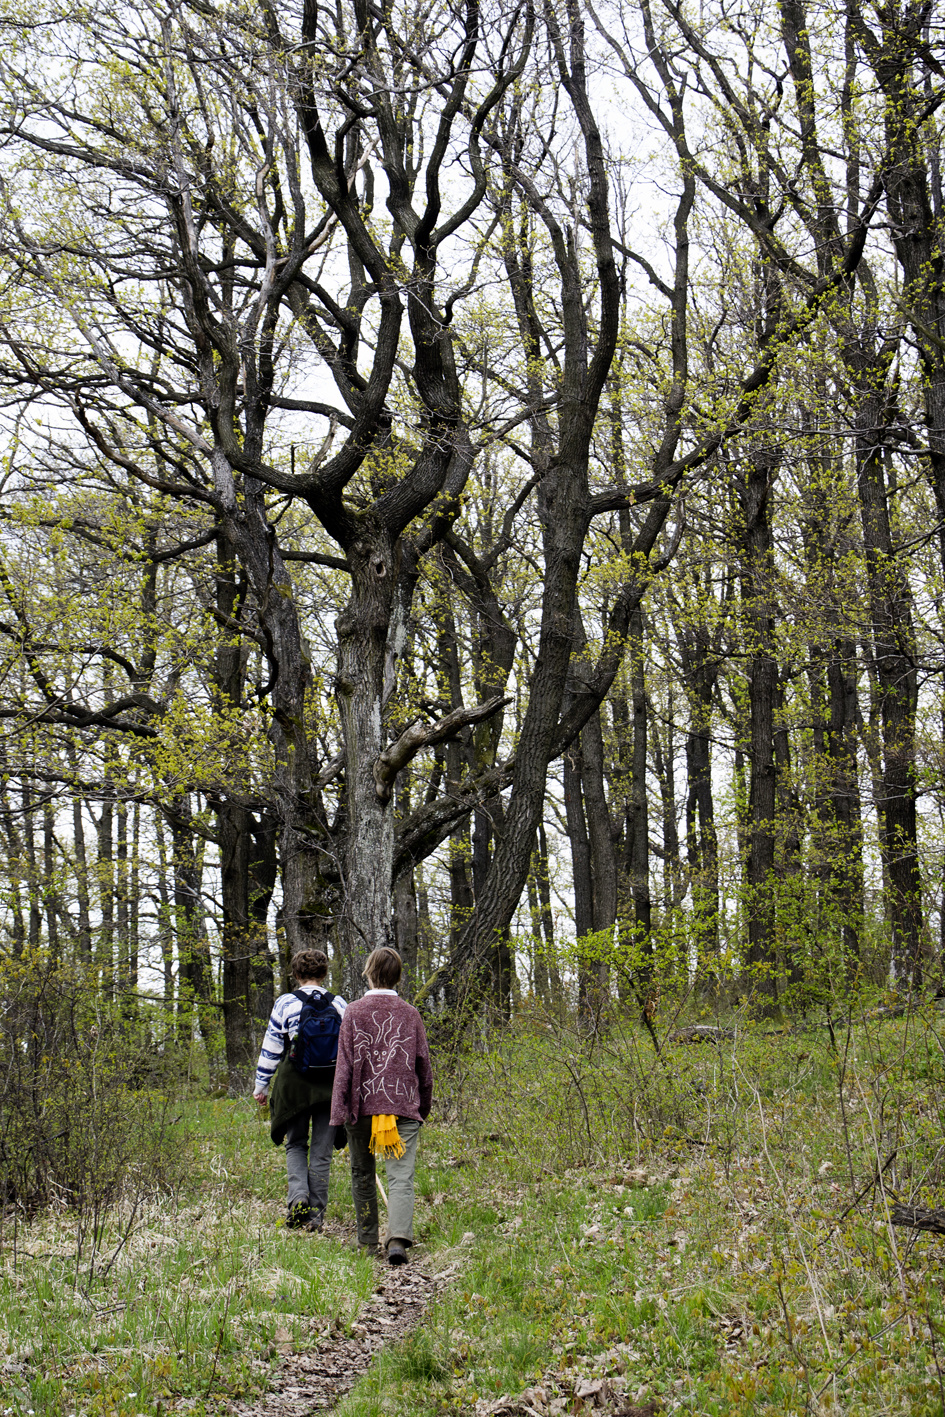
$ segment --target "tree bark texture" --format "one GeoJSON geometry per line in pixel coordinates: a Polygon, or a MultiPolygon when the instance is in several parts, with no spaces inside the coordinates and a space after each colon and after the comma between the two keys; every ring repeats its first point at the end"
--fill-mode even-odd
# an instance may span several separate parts
{"type": "Polygon", "coordinates": [[[719,954],[719,903],[718,848],[712,780],[711,740],[712,736],[712,701],[719,670],[719,660],[710,650],[705,633],[697,626],[691,638],[685,631],[679,636],[686,692],[689,703],[690,725],[686,740],[687,789],[686,808],[686,842],[695,921],[697,974],[708,982],[716,968],[719,954]]]}
{"type": "Polygon", "coordinates": [[[868,346],[872,338],[866,332],[859,362],[855,440],[858,493],[861,511],[872,626],[872,656],[876,674],[882,737],[883,775],[877,806],[882,819],[882,849],[888,882],[894,963],[897,974],[920,985],[923,973],[921,899],[922,884],[918,858],[915,723],[918,701],[915,638],[909,588],[897,561],[891,528],[884,454],[887,421],[885,379],[890,357],[873,358],[868,346]]]}

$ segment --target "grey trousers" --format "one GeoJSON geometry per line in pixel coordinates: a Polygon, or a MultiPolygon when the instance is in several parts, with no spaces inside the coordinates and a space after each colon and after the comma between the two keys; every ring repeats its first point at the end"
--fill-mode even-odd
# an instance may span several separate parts
{"type": "Polygon", "coordinates": [[[329,1125],[330,1104],[326,1103],[292,1119],[286,1133],[285,1142],[288,1178],[288,1208],[300,1203],[309,1203],[312,1209],[312,1218],[319,1227],[323,1222],[328,1200],[329,1175],[333,1149],[333,1128],[329,1125]],[[308,1137],[311,1125],[311,1143],[308,1137]]]}
{"type": "MultiPolygon", "coordinates": [[[[373,1118],[366,1116],[346,1126],[351,1162],[352,1194],[357,1223],[358,1244],[375,1246],[378,1242],[378,1214],[375,1159],[369,1148],[373,1118]]],[[[421,1123],[411,1119],[397,1118],[398,1131],[405,1149],[404,1157],[385,1157],[389,1205],[388,1237],[400,1239],[407,1245],[413,1245],[414,1187],[417,1147],[421,1123]]]]}

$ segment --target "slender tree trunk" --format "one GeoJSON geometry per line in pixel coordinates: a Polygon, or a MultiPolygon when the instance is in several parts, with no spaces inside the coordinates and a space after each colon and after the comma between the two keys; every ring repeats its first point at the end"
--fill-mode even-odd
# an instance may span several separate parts
{"type": "MultiPolygon", "coordinates": [[[[472,848],[472,862],[473,896],[486,878],[491,858],[492,823],[488,812],[478,808],[473,815],[472,848]]],[[[496,799],[497,805],[501,799],[496,799]]]]}
{"type": "Polygon", "coordinates": [[[91,930],[89,876],[82,799],[76,790],[73,799],[73,835],[75,858],[75,875],[77,918],[77,947],[81,960],[91,963],[92,953],[92,934],[91,930]]]}
{"type": "MultiPolygon", "coordinates": [[[[687,783],[686,810],[686,852],[691,885],[697,978],[706,989],[711,989],[717,977],[719,954],[719,893],[718,852],[711,758],[713,697],[719,671],[719,654],[714,650],[697,601],[694,611],[683,612],[686,618],[676,627],[689,712],[689,727],[685,744],[687,783]]],[[[697,598],[702,592],[702,586],[697,584],[697,598]]]]}
{"type": "Polygon", "coordinates": [[[717,967],[719,955],[719,898],[718,851],[711,769],[710,703],[698,703],[699,713],[692,720],[686,743],[687,778],[687,852],[692,883],[693,907],[696,935],[696,970],[708,984],[717,967]]]}
{"type": "Polygon", "coordinates": [[[435,934],[430,912],[428,891],[422,880],[417,892],[418,932],[418,977],[427,977],[438,962],[435,955],[435,934]]]}
{"type": "Polygon", "coordinates": [[[527,886],[529,913],[531,928],[530,975],[533,994],[546,1009],[551,1005],[550,982],[541,929],[541,911],[536,878],[537,863],[535,859],[536,852],[533,856],[533,865],[528,877],[527,886]]]}
{"type": "Polygon", "coordinates": [[[744,521],[743,609],[749,670],[749,760],[750,764],[749,835],[746,875],[748,938],[746,961],[750,986],[761,1002],[761,1011],[768,1016],[775,1011],[778,992],[775,943],[775,857],[777,782],[774,743],[779,671],[774,655],[773,576],[773,544],[770,517],[770,494],[780,460],[775,451],[760,451],[749,459],[744,473],[735,480],[744,521]]]}
{"type": "Polygon", "coordinates": [[[594,929],[593,904],[593,885],[590,849],[582,790],[583,756],[578,739],[564,754],[563,784],[566,824],[571,854],[574,904],[574,925],[579,954],[579,1013],[585,1024],[593,1020],[597,1012],[597,967],[594,961],[585,957],[580,944],[594,929]]]}
{"type": "Polygon", "coordinates": [[[137,992],[139,981],[140,933],[140,826],[141,810],[140,803],[136,801],[132,809],[132,828],[131,857],[129,878],[130,888],[129,915],[129,986],[133,994],[137,992]]]}
{"type": "Polygon", "coordinates": [[[673,725],[673,694],[669,689],[665,733],[666,748],[664,752],[661,732],[653,714],[652,702],[648,702],[651,725],[651,738],[654,768],[659,786],[661,807],[663,852],[664,912],[668,916],[676,910],[685,892],[685,883],[681,867],[679,835],[677,817],[674,762],[675,748],[673,725]]]}
{"type": "Polygon", "coordinates": [[[47,940],[51,961],[58,964],[60,954],[58,919],[60,904],[59,893],[56,883],[56,855],[54,831],[54,811],[51,799],[47,798],[43,805],[44,841],[44,867],[43,871],[47,940]]]}
{"type": "MultiPolygon", "coordinates": [[[[107,795],[102,800],[99,817],[96,823],[97,845],[96,875],[98,890],[100,923],[96,962],[103,992],[107,998],[114,998],[115,971],[114,950],[115,893],[113,842],[114,809],[112,799],[107,795]]],[[[106,795],[109,790],[106,778],[106,795]]]]}
{"type": "Polygon", "coordinates": [[[894,966],[898,977],[920,986],[923,978],[921,897],[922,886],[918,852],[915,723],[918,701],[915,637],[912,618],[911,593],[898,562],[892,537],[884,461],[885,411],[885,368],[864,353],[858,392],[856,426],[857,484],[862,516],[873,635],[873,650],[883,747],[882,781],[877,805],[882,821],[882,847],[888,887],[894,966]]]}
{"type": "MultiPolygon", "coordinates": [[[[222,1002],[225,1052],[229,1091],[235,1095],[245,1087],[246,1076],[256,1050],[252,1024],[252,958],[255,952],[250,914],[250,865],[251,843],[249,813],[242,804],[228,797],[217,804],[217,833],[220,853],[222,926],[221,941],[222,1002]]],[[[217,649],[215,665],[215,687],[222,710],[229,715],[240,708],[243,700],[244,661],[241,643],[234,635],[217,649]]],[[[217,537],[216,598],[218,612],[224,622],[239,623],[243,595],[232,548],[223,535],[217,537]]]]}
{"type": "Polygon", "coordinates": [[[648,745],[648,720],[644,665],[644,626],[642,610],[638,607],[631,620],[629,656],[631,697],[631,751],[626,832],[625,867],[630,886],[637,949],[642,953],[644,963],[641,969],[642,978],[648,985],[651,969],[646,962],[651,955],[652,906],[650,885],[649,800],[647,789],[648,745]]]}
{"type": "Polygon", "coordinates": [[[555,935],[551,898],[551,881],[547,839],[544,823],[539,822],[537,837],[536,881],[544,941],[544,954],[547,965],[553,1007],[559,1015],[563,1006],[563,993],[555,935]]]}
{"type": "Polygon", "coordinates": [[[463,823],[450,835],[449,846],[450,913],[450,944],[454,947],[470,917],[474,906],[474,898],[470,880],[470,840],[468,823],[463,823]]]}
{"type": "MultiPolygon", "coordinates": [[[[788,727],[784,720],[785,702],[783,679],[779,678],[775,699],[774,746],[777,798],[776,874],[779,883],[798,882],[802,871],[801,850],[801,825],[803,808],[794,784],[791,749],[788,727]]],[[[806,958],[809,952],[809,941],[799,937],[794,890],[784,890],[783,885],[777,894],[786,926],[779,932],[783,943],[783,958],[778,961],[785,976],[791,987],[797,987],[804,978],[806,958]]]]}
{"type": "Polygon", "coordinates": [[[777,814],[778,824],[777,847],[777,867],[780,878],[787,879],[798,876],[802,870],[801,853],[801,842],[803,822],[803,806],[794,783],[790,733],[785,719],[786,707],[783,677],[779,677],[775,700],[774,753],[777,789],[777,814]]]}
{"type": "Polygon", "coordinates": [[[278,873],[275,826],[269,817],[261,816],[258,820],[250,815],[249,821],[252,845],[249,867],[249,907],[252,926],[252,951],[253,1015],[258,1025],[264,1027],[272,1010],[275,996],[274,961],[269,942],[268,915],[278,873]]]}
{"type": "Polygon", "coordinates": [[[860,958],[860,923],[863,918],[863,836],[857,752],[857,724],[858,708],[855,643],[846,636],[837,642],[828,664],[828,684],[830,711],[826,747],[832,766],[831,803],[838,844],[831,880],[832,891],[841,909],[843,949],[851,978],[860,958]]]}
{"type": "Polygon", "coordinates": [[[31,951],[38,949],[42,936],[42,920],[41,895],[33,816],[34,806],[32,790],[29,784],[24,782],[21,795],[23,816],[22,834],[25,846],[26,880],[29,904],[28,943],[31,951]]]}
{"type": "Polygon", "coordinates": [[[129,886],[128,827],[128,809],[126,799],[120,799],[116,808],[116,850],[115,885],[117,958],[116,971],[116,986],[119,997],[128,993],[130,978],[129,886]]]}
{"type": "Polygon", "coordinates": [[[408,998],[412,995],[419,981],[418,967],[419,947],[419,928],[417,894],[413,873],[407,872],[400,875],[394,884],[394,931],[396,947],[402,958],[404,967],[402,991],[408,998]]]}
{"type": "Polygon", "coordinates": [[[214,1035],[214,1015],[212,997],[212,973],[202,894],[202,853],[189,823],[191,812],[189,796],[185,794],[172,804],[173,814],[170,821],[172,837],[173,897],[180,986],[178,997],[178,1011],[183,1019],[188,1020],[194,1007],[201,1036],[210,1045],[214,1035]]]}
{"type": "MultiPolygon", "coordinates": [[[[617,917],[617,871],[615,849],[615,835],[605,791],[604,772],[604,749],[600,713],[599,709],[590,718],[581,733],[582,782],[592,866],[594,931],[612,930],[617,917]]],[[[601,989],[607,988],[606,967],[599,980],[601,989]]]]}
{"type": "Polygon", "coordinates": [[[0,819],[3,824],[3,834],[7,849],[7,881],[10,893],[10,942],[14,955],[21,955],[26,947],[27,937],[26,919],[23,912],[23,866],[25,849],[17,825],[6,786],[0,780],[0,819]]]}
{"type": "MultiPolygon", "coordinates": [[[[575,746],[576,758],[580,770],[576,788],[581,805],[580,820],[586,823],[585,849],[588,855],[588,887],[591,894],[590,917],[592,930],[599,935],[609,932],[611,940],[617,916],[617,871],[614,834],[604,786],[604,749],[599,709],[588,719],[575,746]]],[[[608,948],[599,940],[592,955],[584,963],[578,996],[587,1019],[599,1020],[608,998],[610,974],[608,948]]],[[[581,640],[585,639],[583,623],[580,627],[581,640]]]]}
{"type": "Polygon", "coordinates": [[[158,849],[158,874],[157,879],[158,901],[158,934],[162,959],[163,991],[163,1001],[166,1012],[171,1013],[174,1007],[174,921],[169,884],[169,867],[163,814],[159,811],[154,814],[155,835],[158,849]]]}
{"type": "Polygon", "coordinates": [[[217,807],[217,826],[220,856],[222,917],[222,998],[225,1051],[229,1089],[234,1095],[245,1088],[248,1068],[254,1060],[255,1042],[251,1026],[251,976],[252,934],[249,911],[249,854],[251,842],[246,809],[231,801],[225,801],[217,807]]]}
{"type": "Polygon", "coordinates": [[[814,875],[820,880],[831,922],[836,915],[846,978],[854,979],[860,955],[860,925],[863,915],[862,827],[857,752],[858,703],[856,670],[857,648],[848,631],[845,609],[840,603],[834,571],[836,559],[850,552],[849,538],[837,528],[838,480],[842,474],[840,458],[824,458],[810,465],[809,505],[803,526],[811,596],[821,605],[828,636],[813,647],[808,675],[812,717],[812,741],[814,774],[814,810],[811,818],[814,875]]]}
{"type": "MultiPolygon", "coordinates": [[[[403,960],[402,993],[411,998],[421,982],[418,973],[419,937],[418,907],[416,885],[413,869],[401,873],[394,882],[393,893],[393,921],[395,945],[403,960]]],[[[398,820],[410,814],[413,775],[409,766],[398,775],[394,790],[398,820]]]]}
{"type": "MultiPolygon", "coordinates": [[[[469,821],[465,819],[452,831],[449,842],[450,913],[450,947],[454,948],[470,918],[474,907],[474,897],[471,876],[472,865],[469,821]]],[[[447,686],[450,711],[460,708],[463,700],[458,640],[452,609],[448,603],[441,608],[438,645],[441,676],[447,686]]],[[[447,792],[456,791],[464,775],[466,755],[459,739],[453,739],[446,744],[445,755],[447,792]]]]}
{"type": "Polygon", "coordinates": [[[857,758],[857,707],[854,642],[837,640],[832,646],[817,648],[809,674],[812,715],[812,740],[815,780],[813,823],[815,858],[812,869],[823,885],[828,906],[839,914],[838,929],[847,978],[854,978],[860,951],[859,931],[863,913],[862,829],[857,758]]]}

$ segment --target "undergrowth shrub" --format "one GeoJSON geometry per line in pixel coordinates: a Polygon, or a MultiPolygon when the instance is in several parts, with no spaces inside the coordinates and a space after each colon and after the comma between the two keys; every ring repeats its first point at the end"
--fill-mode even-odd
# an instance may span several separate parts
{"type": "Polygon", "coordinates": [[[647,1034],[630,1021],[612,1018],[606,1031],[588,1037],[580,1022],[534,1016],[502,1035],[494,1035],[489,1047],[464,1054],[447,1090],[458,1113],[501,1136],[506,1146],[540,1169],[553,1171],[648,1153],[671,1136],[684,1136],[699,1126],[703,1107],[700,1085],[684,1059],[658,1057],[647,1034]]]}
{"type": "MultiPolygon", "coordinates": [[[[945,1240],[909,1224],[912,1206],[945,1214],[945,1012],[932,996],[878,997],[873,982],[801,995],[793,1020],[758,1018],[750,994],[739,1008],[717,1002],[713,1014],[660,979],[643,997],[657,1005],[645,1021],[636,999],[625,1007],[612,970],[608,996],[589,1022],[585,993],[562,991],[560,1009],[544,1011],[539,999],[517,1000],[511,1024],[472,1020],[454,1069],[438,1058],[437,1087],[459,1124],[449,1143],[481,1177],[493,1176],[502,1220],[515,1204],[515,1256],[548,1242],[556,1257],[535,1286],[571,1359],[572,1344],[630,1344],[636,1404],[673,1393],[677,1410],[721,1417],[766,1413],[931,1416],[945,1411],[945,1306],[942,1299],[945,1240]]],[[[497,1316],[521,1302],[490,1298],[497,1316]]],[[[471,1341],[485,1346],[491,1333],[484,1327],[471,1341]]],[[[486,1286],[466,1276],[478,1300],[486,1286]]],[[[498,1268],[491,1248],[484,1247],[490,1272],[498,1268]]]]}
{"type": "Polygon", "coordinates": [[[818,1151],[818,1164],[827,1161],[850,1203],[865,1186],[871,1202],[879,1201],[879,1180],[902,1200],[940,1206],[945,1200],[941,1139],[945,1125],[945,1040],[941,1013],[936,1000],[913,1001],[906,1013],[875,1006],[872,988],[842,1013],[788,1027],[751,1019],[750,1010],[733,1011],[717,1026],[678,1030],[658,1017],[652,1033],[635,1011],[613,1005],[591,1034],[577,1006],[551,1015],[534,1006],[519,1010],[512,1026],[482,1034],[438,1067],[438,1092],[449,1097],[449,1112],[468,1132],[494,1138],[532,1170],[558,1172],[568,1168],[650,1158],[715,1157],[725,1172],[735,1157],[757,1155],[763,1143],[777,1151],[782,1145],[792,1164],[812,1141],[802,1122],[816,1117],[830,1143],[818,1151]]]}
{"type": "Polygon", "coordinates": [[[48,1205],[70,1208],[95,1228],[107,1207],[163,1189],[174,1189],[180,1182],[187,1159],[168,1087],[176,1068],[162,1037],[163,1017],[129,998],[117,1003],[104,998],[96,978],[79,964],[61,964],[40,954],[0,960],[0,1196],[26,1214],[48,1205]]]}

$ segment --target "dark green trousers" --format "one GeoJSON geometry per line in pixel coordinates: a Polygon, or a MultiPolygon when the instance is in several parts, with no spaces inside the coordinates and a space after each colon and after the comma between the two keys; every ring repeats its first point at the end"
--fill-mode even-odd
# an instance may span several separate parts
{"type": "MultiPolygon", "coordinates": [[[[375,1157],[370,1150],[372,1118],[368,1116],[346,1126],[351,1162],[352,1194],[357,1224],[358,1244],[371,1246],[377,1245],[379,1236],[375,1157]]],[[[390,1238],[400,1239],[407,1245],[413,1245],[414,1186],[417,1147],[421,1123],[411,1119],[398,1118],[398,1130],[405,1149],[404,1157],[384,1157],[389,1203],[388,1230],[390,1238]]]]}

